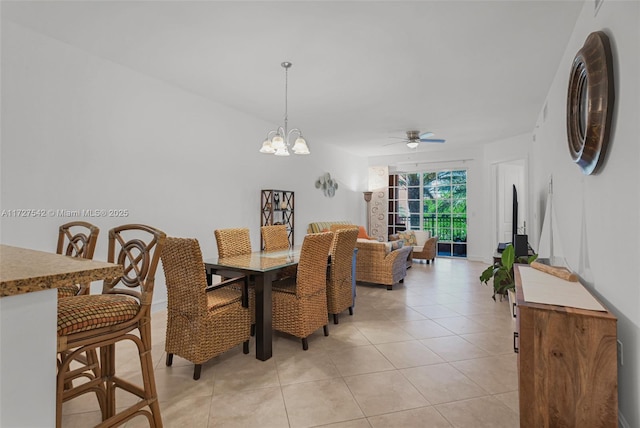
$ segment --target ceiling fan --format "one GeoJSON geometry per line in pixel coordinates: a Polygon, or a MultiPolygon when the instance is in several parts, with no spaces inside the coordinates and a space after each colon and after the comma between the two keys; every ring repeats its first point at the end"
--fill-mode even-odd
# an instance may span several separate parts
{"type": "MultiPolygon", "coordinates": [[[[434,134],[431,132],[427,132],[421,133],[417,130],[410,130],[406,132],[407,136],[403,140],[402,142],[406,143],[407,147],[411,149],[414,149],[418,147],[419,143],[443,143],[446,141],[443,139],[437,139],[431,138],[434,134]]],[[[395,142],[390,144],[396,144],[395,142]]],[[[399,138],[397,137],[391,137],[394,138],[399,138]]]]}

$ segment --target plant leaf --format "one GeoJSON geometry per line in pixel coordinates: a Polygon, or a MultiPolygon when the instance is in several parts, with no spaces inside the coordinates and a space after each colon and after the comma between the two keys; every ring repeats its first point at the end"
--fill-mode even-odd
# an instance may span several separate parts
{"type": "Polygon", "coordinates": [[[510,244],[506,246],[506,247],[503,251],[501,258],[502,265],[505,269],[510,270],[512,269],[514,263],[515,257],[515,251],[513,245],[510,244]]]}

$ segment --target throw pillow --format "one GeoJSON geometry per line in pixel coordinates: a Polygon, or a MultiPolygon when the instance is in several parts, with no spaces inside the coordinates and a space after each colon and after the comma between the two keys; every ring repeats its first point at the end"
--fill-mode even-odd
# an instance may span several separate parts
{"type": "Polygon", "coordinates": [[[365,239],[371,239],[368,235],[366,231],[364,226],[359,226],[359,229],[358,238],[365,239]]]}
{"type": "Polygon", "coordinates": [[[396,241],[390,241],[391,245],[391,250],[395,250],[403,247],[405,241],[399,240],[396,241]]]}
{"type": "Polygon", "coordinates": [[[400,239],[404,241],[407,245],[412,246],[416,246],[417,244],[417,240],[414,232],[412,231],[404,231],[406,232],[401,232],[398,234],[400,239]]]}

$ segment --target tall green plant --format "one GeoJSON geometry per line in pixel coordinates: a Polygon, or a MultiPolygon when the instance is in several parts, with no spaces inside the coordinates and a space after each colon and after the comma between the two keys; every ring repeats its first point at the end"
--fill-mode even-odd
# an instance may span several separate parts
{"type": "Polygon", "coordinates": [[[502,253],[501,260],[488,267],[482,273],[479,278],[481,282],[487,285],[489,280],[493,279],[493,293],[492,298],[496,301],[496,295],[505,296],[508,290],[515,290],[515,281],[513,271],[513,265],[517,262],[527,263],[529,264],[536,260],[537,254],[527,257],[520,257],[516,259],[513,245],[508,244],[502,253]]]}

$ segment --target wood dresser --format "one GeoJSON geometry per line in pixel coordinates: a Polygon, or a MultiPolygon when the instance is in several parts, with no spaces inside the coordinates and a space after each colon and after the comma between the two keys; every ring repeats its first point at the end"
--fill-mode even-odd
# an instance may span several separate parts
{"type": "Polygon", "coordinates": [[[519,406],[521,428],[564,427],[618,427],[617,358],[616,317],[603,306],[578,282],[568,282],[525,265],[515,265],[516,291],[516,331],[514,335],[514,350],[518,355],[519,406]],[[590,299],[603,310],[583,309],[566,304],[568,302],[584,302],[590,299]],[[538,289],[556,290],[541,298],[538,289]],[[539,300],[547,303],[533,303],[539,300]]]}

